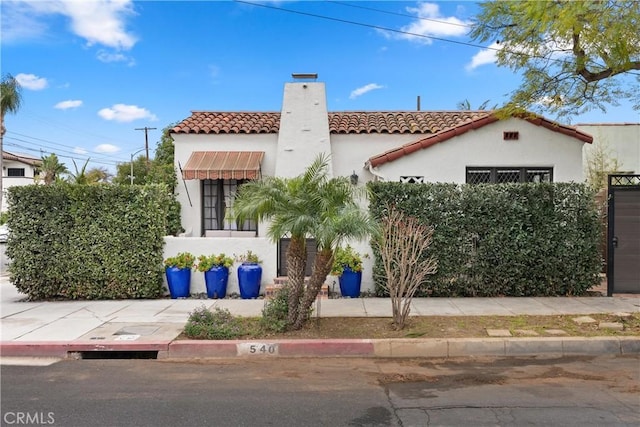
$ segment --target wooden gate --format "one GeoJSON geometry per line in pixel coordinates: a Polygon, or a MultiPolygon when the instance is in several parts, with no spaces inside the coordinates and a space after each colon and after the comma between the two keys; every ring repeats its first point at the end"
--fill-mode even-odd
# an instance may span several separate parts
{"type": "Polygon", "coordinates": [[[608,206],[608,238],[607,295],[610,296],[614,293],[640,293],[640,175],[609,175],[608,180],[609,201],[608,206]]]}

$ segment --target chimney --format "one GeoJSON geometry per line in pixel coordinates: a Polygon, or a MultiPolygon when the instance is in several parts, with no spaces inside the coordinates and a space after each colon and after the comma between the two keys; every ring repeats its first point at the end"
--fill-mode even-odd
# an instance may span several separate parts
{"type": "Polygon", "coordinates": [[[318,73],[292,73],[293,82],[285,83],[277,145],[277,152],[275,174],[280,177],[294,177],[302,174],[321,152],[330,155],[331,150],[325,87],[324,83],[317,81],[318,73]]]}

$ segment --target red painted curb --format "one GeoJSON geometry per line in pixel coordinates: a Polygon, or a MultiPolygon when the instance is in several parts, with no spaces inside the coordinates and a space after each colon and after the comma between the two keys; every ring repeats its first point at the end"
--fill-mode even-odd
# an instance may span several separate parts
{"type": "Polygon", "coordinates": [[[214,341],[192,340],[178,340],[170,343],[168,347],[168,352],[166,357],[171,358],[192,358],[235,357],[237,354],[237,341],[214,341]]]}

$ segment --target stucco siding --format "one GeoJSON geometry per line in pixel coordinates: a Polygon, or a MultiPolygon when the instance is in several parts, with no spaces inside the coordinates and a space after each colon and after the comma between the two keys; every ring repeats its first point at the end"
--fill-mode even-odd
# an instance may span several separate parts
{"type": "Polygon", "coordinates": [[[409,156],[404,156],[393,162],[386,163],[376,168],[387,181],[399,181],[401,176],[423,176],[426,182],[443,182],[464,183],[466,179],[466,166],[535,166],[554,167],[554,182],[583,182],[582,161],[582,142],[519,119],[503,120],[466,133],[457,137],[418,151],[409,156]],[[503,135],[505,131],[520,133],[518,140],[504,140],[503,135]]]}
{"type": "Polygon", "coordinates": [[[201,195],[201,180],[183,180],[178,166],[184,167],[192,152],[197,151],[261,151],[266,152],[261,165],[262,176],[274,176],[275,171],[277,134],[187,134],[173,134],[175,145],[175,165],[178,176],[178,184],[176,188],[177,198],[182,208],[182,225],[188,235],[199,237],[202,233],[201,218],[202,214],[201,195]]]}
{"type": "Polygon", "coordinates": [[[590,154],[594,149],[600,148],[609,154],[612,158],[616,159],[620,167],[620,172],[627,172],[640,173],[640,123],[627,123],[617,124],[581,124],[576,127],[581,130],[593,136],[594,140],[593,144],[585,144],[583,151],[584,156],[583,161],[585,168],[590,154]]]}

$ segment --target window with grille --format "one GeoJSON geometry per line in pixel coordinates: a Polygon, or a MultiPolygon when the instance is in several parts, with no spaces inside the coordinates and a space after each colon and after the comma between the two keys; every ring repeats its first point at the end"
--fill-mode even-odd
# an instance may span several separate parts
{"type": "Polygon", "coordinates": [[[422,176],[401,176],[400,178],[400,182],[403,183],[424,183],[424,177],[422,176]]]}
{"type": "Polygon", "coordinates": [[[233,202],[239,186],[246,182],[245,180],[223,180],[202,180],[202,192],[203,220],[204,230],[227,230],[250,231],[257,231],[257,223],[253,220],[248,220],[243,223],[236,223],[232,212],[233,202]]]}
{"type": "Polygon", "coordinates": [[[491,184],[508,183],[541,182],[553,182],[553,168],[527,167],[466,167],[466,182],[470,184],[491,183],[491,184]]]}
{"type": "Polygon", "coordinates": [[[24,177],[25,175],[25,169],[23,168],[8,168],[7,171],[7,176],[12,177],[24,177]]]}

